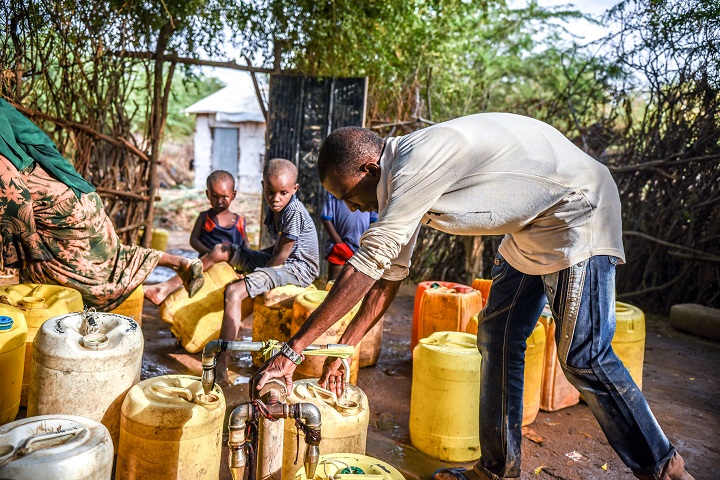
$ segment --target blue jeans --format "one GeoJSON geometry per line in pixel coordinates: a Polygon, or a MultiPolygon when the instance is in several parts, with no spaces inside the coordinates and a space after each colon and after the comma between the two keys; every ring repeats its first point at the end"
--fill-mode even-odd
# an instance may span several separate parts
{"type": "Polygon", "coordinates": [[[617,259],[611,256],[594,256],[562,271],[546,275],[528,275],[515,270],[498,253],[492,271],[492,284],[487,305],[479,314],[478,347],[482,355],[480,412],[480,435],[481,457],[475,467],[489,478],[518,478],[520,474],[525,343],[532,332],[547,299],[552,309],[557,326],[555,333],[560,363],[567,378],[583,395],[611,445],[628,467],[639,473],[653,473],[659,470],[674,453],[674,449],[655,420],[644,397],[627,370],[612,350],[611,343],[615,330],[615,267],[617,259]]]}

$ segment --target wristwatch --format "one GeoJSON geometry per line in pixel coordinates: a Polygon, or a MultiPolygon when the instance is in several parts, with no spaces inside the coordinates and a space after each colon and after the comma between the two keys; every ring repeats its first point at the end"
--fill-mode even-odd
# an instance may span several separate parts
{"type": "Polygon", "coordinates": [[[289,359],[298,366],[304,359],[304,355],[302,353],[298,354],[293,350],[285,343],[281,346],[279,353],[289,359]]]}

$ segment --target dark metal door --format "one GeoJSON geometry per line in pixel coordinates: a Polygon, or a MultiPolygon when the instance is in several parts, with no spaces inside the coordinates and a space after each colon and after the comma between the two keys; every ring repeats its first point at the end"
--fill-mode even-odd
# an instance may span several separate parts
{"type": "Polygon", "coordinates": [[[224,170],[230,172],[237,181],[239,157],[238,152],[238,128],[215,128],[213,133],[212,160],[212,170],[224,170]]]}

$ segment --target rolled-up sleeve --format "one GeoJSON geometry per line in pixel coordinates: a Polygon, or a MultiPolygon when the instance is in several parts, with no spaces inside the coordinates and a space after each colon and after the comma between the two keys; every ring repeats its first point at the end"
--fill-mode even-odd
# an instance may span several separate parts
{"type": "MultiPolygon", "coordinates": [[[[387,204],[379,213],[377,222],[373,223],[360,240],[360,248],[348,262],[356,269],[377,280],[381,278],[399,280],[407,276],[410,260],[422,217],[457,180],[455,172],[443,166],[443,159],[456,154],[465,142],[450,133],[445,141],[424,142],[422,138],[416,139],[412,144],[400,149],[389,176],[387,204]]],[[[436,135],[445,133],[436,131],[436,135]]]]}

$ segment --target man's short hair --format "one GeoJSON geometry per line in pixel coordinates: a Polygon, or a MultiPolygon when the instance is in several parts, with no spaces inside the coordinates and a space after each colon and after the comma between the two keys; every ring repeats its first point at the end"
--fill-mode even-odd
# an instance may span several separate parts
{"type": "Polygon", "coordinates": [[[266,179],[270,177],[278,177],[283,175],[287,175],[291,178],[293,183],[297,183],[298,171],[294,163],[286,159],[278,158],[274,158],[266,162],[263,171],[263,178],[266,179]]]}
{"type": "Polygon", "coordinates": [[[206,183],[207,188],[210,189],[212,185],[218,182],[227,180],[227,181],[231,182],[233,191],[235,188],[235,179],[233,175],[227,171],[223,170],[216,170],[211,173],[207,178],[206,183]]]}
{"type": "Polygon", "coordinates": [[[319,176],[322,183],[331,169],[344,178],[349,178],[359,174],[359,167],[364,163],[378,160],[383,148],[383,139],[376,133],[371,130],[359,127],[342,127],[333,131],[322,143],[318,157],[319,176]]]}

